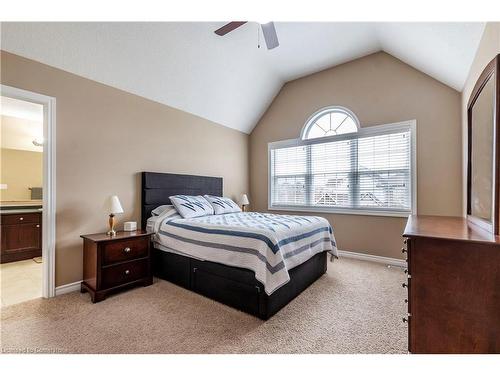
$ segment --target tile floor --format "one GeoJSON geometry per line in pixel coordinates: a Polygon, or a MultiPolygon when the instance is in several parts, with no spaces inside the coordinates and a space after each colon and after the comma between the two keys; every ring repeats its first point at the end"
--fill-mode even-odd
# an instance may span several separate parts
{"type": "Polygon", "coordinates": [[[0,267],[0,298],[2,307],[41,297],[42,295],[42,263],[37,263],[31,259],[21,261],[1,264],[0,267]]]}

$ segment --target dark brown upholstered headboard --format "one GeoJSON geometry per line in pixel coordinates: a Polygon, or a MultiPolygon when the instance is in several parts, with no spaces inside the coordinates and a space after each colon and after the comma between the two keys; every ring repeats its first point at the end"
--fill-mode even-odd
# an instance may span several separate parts
{"type": "Polygon", "coordinates": [[[223,196],[223,179],[220,177],[215,177],[175,174],[166,173],[142,172],[141,186],[141,228],[145,230],[147,220],[151,215],[152,210],[161,205],[171,204],[169,197],[175,195],[207,195],[223,196]]]}

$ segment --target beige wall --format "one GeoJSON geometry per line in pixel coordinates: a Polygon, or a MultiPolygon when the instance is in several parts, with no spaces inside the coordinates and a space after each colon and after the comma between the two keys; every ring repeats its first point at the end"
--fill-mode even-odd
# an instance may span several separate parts
{"type": "MultiPolygon", "coordinates": [[[[462,201],[460,93],[409,66],[385,53],[381,52],[287,83],[273,102],[250,135],[250,173],[252,209],[265,212],[267,208],[267,144],[274,141],[297,138],[307,118],[318,109],[330,105],[340,105],[351,109],[358,117],[362,126],[366,126],[417,119],[417,129],[418,213],[432,215],[462,215],[462,201]]],[[[331,214],[321,214],[333,224],[339,249],[397,258],[401,257],[401,235],[407,219],[385,217],[331,214]]]]}
{"type": "Polygon", "coordinates": [[[474,86],[481,73],[486,66],[496,55],[500,53],[500,22],[495,22],[493,23],[487,23],[467,79],[462,92],[461,101],[462,120],[463,158],[463,214],[466,215],[466,192],[467,142],[467,105],[474,86]]]}
{"type": "Polygon", "coordinates": [[[1,170],[0,177],[0,183],[9,185],[7,190],[0,190],[0,201],[15,201],[30,200],[31,196],[30,187],[42,187],[43,175],[43,153],[37,152],[1,148],[0,165],[1,170]]]}
{"type": "Polygon", "coordinates": [[[110,194],[118,194],[125,212],[118,216],[119,223],[128,220],[140,221],[140,186],[139,171],[151,171],[220,176],[224,177],[224,194],[233,197],[248,191],[248,136],[244,134],[190,114],[18,56],[1,52],[1,83],[55,97],[57,101],[57,151],[56,286],[80,280],[82,275],[82,255],[80,234],[105,231],[108,217],[102,210],[104,198],[110,194]]]}

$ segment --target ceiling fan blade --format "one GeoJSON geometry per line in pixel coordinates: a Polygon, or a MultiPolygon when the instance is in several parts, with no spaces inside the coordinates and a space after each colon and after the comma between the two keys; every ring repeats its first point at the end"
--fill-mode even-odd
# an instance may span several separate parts
{"type": "Polygon", "coordinates": [[[269,22],[269,23],[261,25],[263,33],[266,43],[268,49],[270,50],[275,48],[279,46],[279,43],[277,35],[274,24],[274,22],[269,22]]]}
{"type": "Polygon", "coordinates": [[[215,31],[215,35],[216,34],[220,36],[223,36],[228,33],[241,26],[246,23],[248,22],[246,21],[233,21],[235,22],[230,22],[220,28],[215,31]]]}

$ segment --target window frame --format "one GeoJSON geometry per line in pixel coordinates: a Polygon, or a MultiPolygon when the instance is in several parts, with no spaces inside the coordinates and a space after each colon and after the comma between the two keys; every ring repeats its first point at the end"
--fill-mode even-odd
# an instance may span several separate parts
{"type": "MultiPolygon", "coordinates": [[[[302,139],[303,131],[300,138],[273,142],[268,143],[268,210],[272,211],[305,212],[315,212],[335,214],[347,214],[377,216],[400,217],[406,217],[417,214],[417,144],[416,120],[409,120],[400,122],[387,124],[362,127],[358,128],[358,132],[348,133],[331,136],[308,139],[302,139]],[[403,130],[410,130],[410,198],[411,206],[410,211],[403,211],[383,209],[375,209],[371,208],[363,209],[310,206],[282,205],[272,205],[272,160],[271,151],[275,149],[325,143],[329,142],[363,138],[367,137],[394,133],[403,130]]],[[[310,119],[315,119],[314,114],[310,119]]],[[[305,124],[309,125],[309,121],[305,124]]]]}
{"type": "MultiPolygon", "coordinates": [[[[353,119],[355,124],[357,128],[358,133],[361,128],[360,123],[356,115],[352,111],[347,108],[340,106],[328,106],[320,109],[313,113],[307,120],[301,131],[300,139],[305,140],[310,140],[305,136],[308,136],[312,126],[323,116],[332,112],[342,112],[346,114],[353,119]]],[[[312,138],[311,139],[322,139],[332,137],[336,137],[342,134],[338,134],[333,136],[312,138]]],[[[356,132],[350,133],[343,133],[346,134],[352,134],[356,132]]]]}

